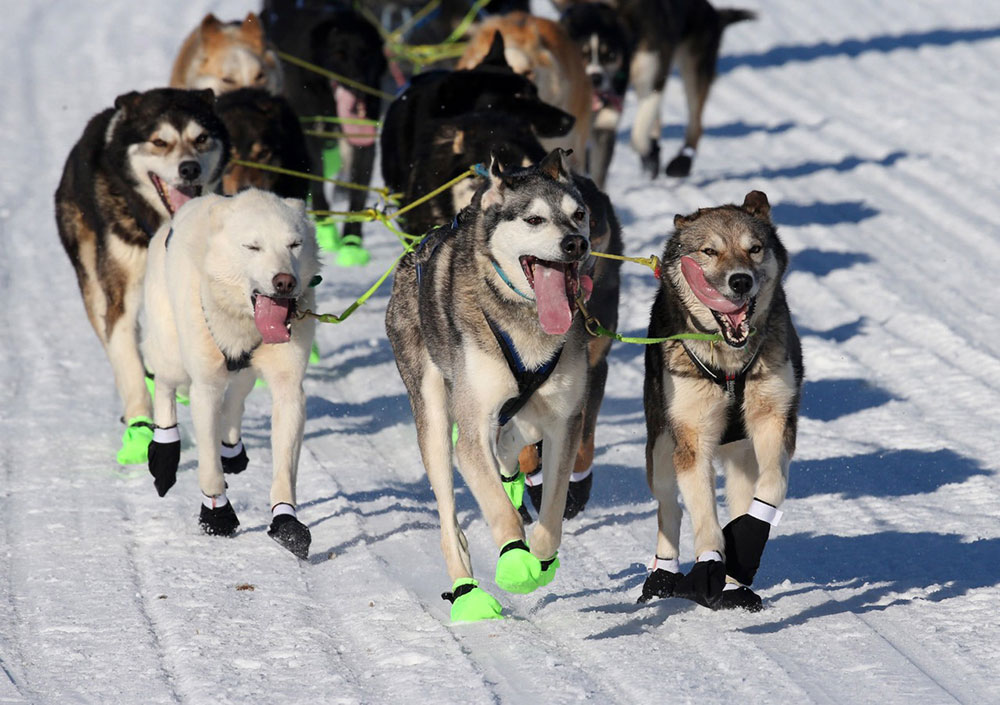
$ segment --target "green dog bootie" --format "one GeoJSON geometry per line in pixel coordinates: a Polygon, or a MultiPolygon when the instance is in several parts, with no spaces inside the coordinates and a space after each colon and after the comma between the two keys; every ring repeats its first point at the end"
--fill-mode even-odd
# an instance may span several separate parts
{"type": "Polygon", "coordinates": [[[489,619],[502,619],[502,606],[493,596],[478,587],[478,582],[471,578],[461,578],[455,581],[452,591],[442,594],[442,598],[451,602],[451,621],[456,622],[471,622],[489,619]]]}
{"type": "Polygon", "coordinates": [[[538,582],[538,587],[547,586],[554,579],[556,572],[560,565],[557,553],[552,558],[540,562],[542,570],[538,582]]]}
{"type": "Polygon", "coordinates": [[[340,171],[342,163],[339,151],[339,142],[334,141],[326,143],[327,145],[322,151],[323,173],[325,178],[336,178],[340,171]]]}
{"type": "Polygon", "coordinates": [[[123,465],[144,464],[148,462],[148,448],[153,438],[153,421],[149,418],[142,415],[129,419],[127,428],[122,438],[122,446],[117,453],[117,462],[123,465]]]}
{"type": "Polygon", "coordinates": [[[542,571],[541,561],[531,554],[523,540],[513,540],[502,546],[496,567],[495,582],[502,589],[508,592],[524,594],[534,591],[539,585],[539,581],[542,571]]]}
{"type": "Polygon", "coordinates": [[[515,509],[520,509],[523,503],[523,498],[525,487],[524,473],[518,472],[513,477],[501,476],[502,485],[506,493],[515,509]]]}
{"type": "Polygon", "coordinates": [[[341,238],[341,247],[337,254],[337,265],[342,267],[365,266],[370,260],[370,253],[364,248],[360,237],[356,235],[346,235],[341,238]]]}
{"type": "Polygon", "coordinates": [[[321,249],[328,252],[336,252],[340,250],[342,243],[337,223],[331,220],[319,220],[315,223],[317,243],[321,249]]]}

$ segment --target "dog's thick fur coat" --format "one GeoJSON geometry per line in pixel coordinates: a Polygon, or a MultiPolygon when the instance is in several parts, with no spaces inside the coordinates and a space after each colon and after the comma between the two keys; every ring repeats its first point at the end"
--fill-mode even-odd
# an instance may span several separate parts
{"type": "Polygon", "coordinates": [[[175,391],[188,387],[198,453],[198,484],[205,497],[223,496],[226,488],[220,457],[220,441],[232,446],[239,444],[244,401],[259,375],[266,381],[273,397],[272,424],[273,479],[269,504],[296,505],[295,483],[305,415],[305,398],[302,385],[315,328],[314,319],[295,319],[294,311],[314,307],[314,291],[309,285],[319,268],[314,230],[301,199],[282,199],[272,193],[251,189],[233,197],[209,196],[191,202],[178,213],[172,228],[162,227],[151,243],[145,290],[144,356],[155,376],[154,420],[158,430],[176,426],[175,391]],[[262,335],[260,310],[265,306],[284,306],[278,326],[287,326],[287,336],[278,331],[278,342],[267,342],[262,335]]]}
{"type": "Polygon", "coordinates": [[[758,502],[776,509],[786,497],[789,464],[795,449],[797,417],[803,373],[801,348],[780,283],[789,259],[770,220],[770,208],[764,193],[749,192],[742,206],[728,205],[675,217],[675,231],[664,250],[662,282],[651,312],[649,337],[720,331],[726,341],[673,340],[646,348],[644,402],[647,426],[646,466],[648,483],[659,504],[657,562],[678,560],[681,513],[678,489],[690,514],[694,530],[696,565],[692,572],[714,575],[698,589],[688,586],[686,595],[712,607],[724,606],[723,577],[734,586],[750,584],[764,545],[747,547],[743,530],[731,531],[758,502]],[[731,522],[725,533],[716,515],[714,458],[721,459],[726,475],[726,494],[731,522]],[[748,553],[757,553],[750,569],[739,564],[748,553]]]}
{"type": "Polygon", "coordinates": [[[457,520],[453,487],[451,422],[458,424],[457,456],[459,469],[482,510],[498,548],[524,539],[523,523],[501,485],[500,475],[512,477],[517,474],[517,455],[524,445],[544,439],[545,499],[529,545],[534,564],[554,559],[561,539],[562,518],[573,460],[580,438],[587,372],[587,334],[572,304],[555,329],[542,312],[542,274],[559,272],[556,287],[566,287],[566,303],[573,288],[572,274],[589,252],[589,223],[583,199],[571,181],[558,149],[538,166],[502,173],[494,163],[489,181],[475,194],[472,204],[460,213],[455,226],[439,229],[418,252],[406,255],[397,271],[386,316],[386,328],[411,404],[422,458],[438,503],[444,555],[451,580],[473,577],[467,542],[457,520]],[[510,420],[501,418],[504,406],[519,395],[520,387],[499,341],[506,334],[524,367],[532,371],[550,363],[551,373],[510,420]]]}
{"type": "Polygon", "coordinates": [[[55,198],[56,219],[61,241],[75,269],[87,315],[110,360],[126,420],[150,415],[150,398],[145,385],[143,363],[139,353],[137,324],[149,239],[186,198],[215,189],[228,158],[229,144],[225,128],[213,111],[214,97],[211,92],[158,89],[144,93],[130,93],[117,97],[115,105],[94,117],[69,155],[55,198]]]}

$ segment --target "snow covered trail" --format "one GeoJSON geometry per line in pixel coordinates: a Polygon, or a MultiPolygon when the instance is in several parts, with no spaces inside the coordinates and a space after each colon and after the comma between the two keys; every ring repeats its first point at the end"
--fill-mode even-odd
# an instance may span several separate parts
{"type": "MultiPolygon", "coordinates": [[[[243,0],[139,6],[122,0],[93,4],[0,2],[0,236],[0,456],[0,703],[504,703],[763,702],[895,704],[998,703],[1000,544],[1000,314],[991,297],[1000,258],[1000,149],[994,122],[1000,110],[1000,6],[975,0],[811,4],[786,0],[748,1],[760,18],[728,29],[694,174],[684,181],[646,180],[622,133],[609,182],[631,255],[659,253],[674,214],[741,199],[752,188],[766,191],[793,265],[785,285],[805,348],[807,379],[785,520],[772,535],[757,582],[768,609],[758,614],[718,614],[678,601],[634,605],[655,543],[655,516],[643,473],[642,355],[638,346],[615,346],[599,429],[595,494],[585,513],[567,524],[559,577],[548,589],[529,596],[502,595],[492,582],[495,551],[471,495],[459,485],[459,513],[481,582],[509,608],[504,623],[450,626],[434,501],[419,461],[409,409],[382,326],[387,289],[342,325],[321,327],[322,362],[309,373],[306,436],[300,472],[301,516],[314,534],[311,560],[300,563],[266,537],[270,399],[260,390],[250,397],[245,433],[252,466],[229,483],[243,529],[230,541],[199,534],[193,450],[186,445],[178,484],[164,500],[156,497],[145,469],[115,466],[119,407],[107,362],[83,312],[74,276],[56,235],[51,201],[66,155],[88,119],[121,93],[163,85],[180,41],[207,10],[232,19],[254,8],[243,0]]],[[[371,228],[372,266],[358,271],[327,268],[319,292],[323,310],[340,311],[393,259],[395,240],[371,228]]],[[[644,332],[655,283],[643,268],[625,265],[620,328],[644,332]]],[[[671,155],[681,141],[682,91],[672,78],[665,107],[664,152],[671,155]]]]}

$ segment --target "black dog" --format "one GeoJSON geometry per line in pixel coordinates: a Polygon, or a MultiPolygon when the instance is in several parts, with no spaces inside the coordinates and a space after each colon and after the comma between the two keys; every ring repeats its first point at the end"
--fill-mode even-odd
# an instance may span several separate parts
{"type": "MultiPolygon", "coordinates": [[[[216,112],[224,123],[230,136],[232,159],[258,162],[297,171],[310,171],[310,161],[299,119],[286,100],[260,89],[247,88],[223,94],[216,100],[216,112]]],[[[283,197],[307,199],[310,184],[301,178],[230,163],[223,177],[223,192],[232,195],[248,187],[270,190],[283,197]]]]}
{"type": "MultiPolygon", "coordinates": [[[[630,141],[642,160],[643,168],[654,178],[660,172],[659,141],[661,127],[660,110],[666,81],[675,59],[683,80],[689,113],[684,146],[666,167],[667,176],[688,176],[702,131],[702,113],[714,78],[723,31],[730,24],[756,17],[751,11],[735,9],[717,10],[705,0],[618,0],[615,10],[599,3],[578,3],[564,0],[555,4],[567,8],[563,21],[572,38],[579,43],[585,54],[595,45],[600,49],[602,41],[617,48],[598,60],[608,74],[609,97],[624,95],[621,70],[627,67],[630,82],[637,94],[638,104],[630,141]],[[622,51],[620,44],[623,34],[629,56],[627,63],[618,61],[622,51]]],[[[601,115],[602,109],[597,116],[602,125],[595,125],[595,142],[598,146],[591,169],[603,178],[614,147],[612,115],[601,115]]],[[[604,102],[602,108],[614,107],[613,103],[604,102]]]]}
{"type": "MultiPolygon", "coordinates": [[[[573,126],[572,116],[539,100],[536,87],[526,78],[514,73],[503,58],[503,38],[497,33],[489,53],[481,64],[470,70],[428,72],[415,76],[406,90],[390,104],[385,117],[381,137],[381,161],[383,178],[391,190],[405,193],[404,204],[431,190],[474,163],[488,161],[493,146],[503,144],[511,166],[518,165],[526,155],[533,163],[545,154],[534,150],[538,137],[564,136],[573,126]]],[[[428,222],[417,217],[408,219],[407,226],[417,234],[422,228],[451,220],[428,222]]]]}
{"type": "MultiPolygon", "coordinates": [[[[381,36],[376,27],[346,4],[296,0],[266,0],[260,16],[268,37],[282,51],[372,88],[378,88],[387,67],[381,36]]],[[[286,61],[284,65],[286,94],[292,106],[300,116],[335,116],[346,118],[379,119],[382,101],[379,97],[333,81],[319,74],[286,61]]],[[[370,184],[375,158],[375,127],[340,125],[332,127],[327,123],[317,122],[309,127],[314,130],[343,132],[348,136],[339,140],[341,158],[349,181],[365,185],[370,184]]],[[[330,143],[326,138],[309,137],[307,141],[314,173],[323,174],[323,151],[330,143]]],[[[349,210],[362,210],[365,206],[367,194],[357,189],[345,194],[349,210]]],[[[321,183],[316,182],[311,191],[314,209],[326,209],[330,206],[321,183]]],[[[345,233],[360,236],[360,223],[350,223],[345,226],[345,233]]],[[[335,191],[335,197],[339,199],[341,194],[335,191]]]]}

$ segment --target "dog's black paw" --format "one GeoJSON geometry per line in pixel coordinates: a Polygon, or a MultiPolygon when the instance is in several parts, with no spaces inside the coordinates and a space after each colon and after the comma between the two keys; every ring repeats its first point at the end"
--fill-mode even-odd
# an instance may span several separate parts
{"type": "Polygon", "coordinates": [[[154,486],[159,496],[163,497],[175,485],[181,450],[180,440],[162,443],[154,440],[149,443],[148,454],[148,469],[154,480],[154,486]]]}
{"type": "Polygon", "coordinates": [[[727,574],[743,585],[751,585],[759,566],[762,554],[769,536],[770,524],[746,513],[730,521],[722,530],[725,541],[726,567],[727,574]]]}
{"type": "Polygon", "coordinates": [[[683,574],[671,572],[663,569],[655,569],[647,577],[642,588],[642,593],[636,602],[640,604],[650,601],[654,597],[666,598],[674,596],[677,582],[680,578],[684,577],[683,574]]]}
{"type": "Polygon", "coordinates": [[[593,481],[593,473],[591,472],[582,480],[574,482],[572,480],[569,485],[564,513],[564,519],[572,519],[584,509],[589,499],[593,481]]]}
{"type": "Polygon", "coordinates": [[[726,569],[723,562],[717,560],[697,561],[689,573],[678,578],[674,587],[674,596],[689,599],[712,609],[718,609],[722,596],[725,583],[726,569]]]}
{"type": "Polygon", "coordinates": [[[521,518],[524,525],[532,524],[534,520],[523,502],[518,508],[518,512],[521,518]]]}
{"type": "Polygon", "coordinates": [[[305,525],[298,521],[296,517],[289,514],[278,514],[273,519],[267,534],[279,544],[291,552],[297,557],[303,560],[308,559],[308,552],[311,542],[311,532],[305,525]]]}
{"type": "Polygon", "coordinates": [[[672,177],[687,177],[690,173],[692,166],[692,157],[684,153],[680,153],[671,160],[667,165],[665,171],[666,175],[672,177]]]}
{"type": "Polygon", "coordinates": [[[718,604],[715,609],[743,609],[750,612],[760,612],[763,608],[762,601],[760,597],[749,588],[742,585],[734,589],[724,590],[718,604]]]}
{"type": "Polygon", "coordinates": [[[224,442],[221,444],[228,449],[233,449],[239,446],[239,452],[231,457],[221,456],[221,462],[224,474],[237,474],[245,470],[248,464],[248,457],[242,441],[238,441],[237,444],[231,445],[224,442]]]}
{"type": "Polygon", "coordinates": [[[659,145],[656,141],[652,141],[649,153],[641,156],[641,165],[642,171],[650,176],[653,180],[659,175],[660,165],[660,150],[659,145]]]}
{"type": "Polygon", "coordinates": [[[543,485],[539,482],[542,477],[540,469],[526,476],[526,480],[525,489],[536,512],[540,512],[542,503],[543,485]],[[529,484],[533,481],[539,484],[529,484]]]}
{"type": "Polygon", "coordinates": [[[200,512],[199,523],[202,529],[206,534],[218,536],[232,536],[235,532],[240,523],[231,502],[227,502],[224,506],[210,508],[202,504],[200,512]]]}

